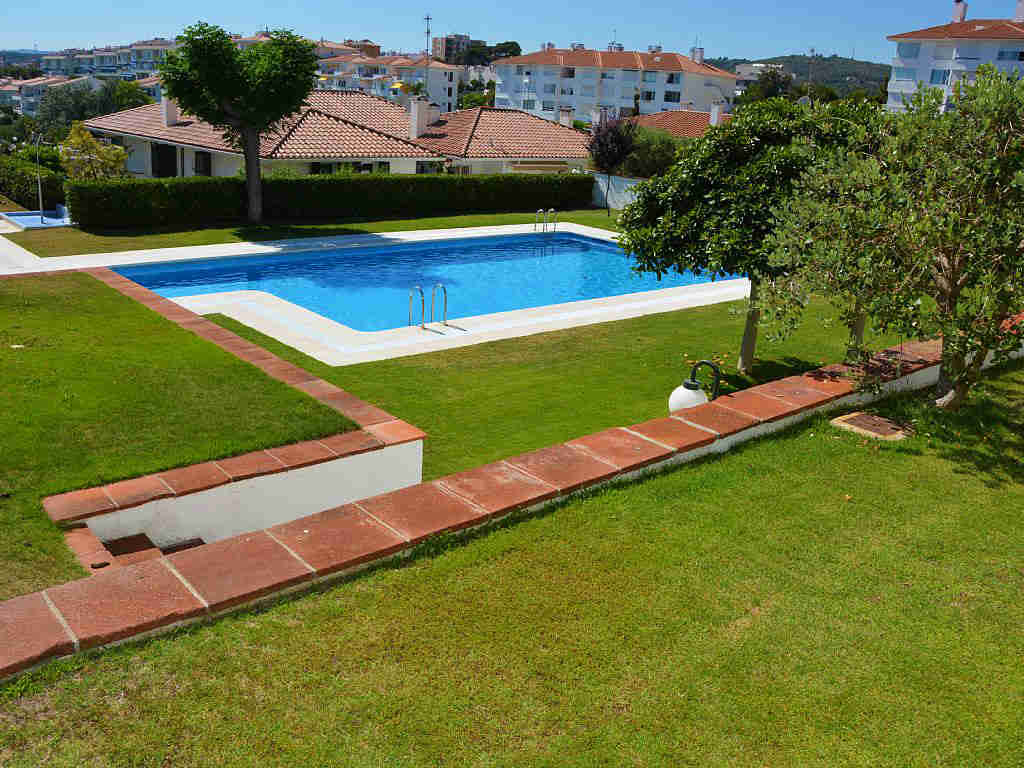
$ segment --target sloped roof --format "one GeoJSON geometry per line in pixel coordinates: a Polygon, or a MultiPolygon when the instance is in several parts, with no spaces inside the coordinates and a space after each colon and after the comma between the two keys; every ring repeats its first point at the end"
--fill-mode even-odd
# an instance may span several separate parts
{"type": "MultiPolygon", "coordinates": [[[[319,91],[312,94],[306,107],[261,136],[260,155],[266,159],[300,159],[390,157],[439,157],[437,153],[395,133],[364,124],[350,116],[342,117],[345,103],[354,104],[356,99],[338,99],[332,104],[328,97],[344,93],[319,91]]],[[[96,131],[129,135],[228,153],[239,153],[238,149],[224,140],[221,131],[201,120],[185,115],[177,125],[164,126],[160,104],[151,104],[87,120],[84,125],[96,131]]],[[[389,102],[358,94],[383,106],[394,107],[389,102]]],[[[404,116],[403,130],[408,133],[408,114],[398,108],[404,116]]]]}
{"type": "Polygon", "coordinates": [[[1018,22],[1008,19],[976,19],[960,22],[954,22],[890,36],[886,39],[891,41],[908,40],[953,40],[957,39],[976,40],[1017,40],[1024,39],[1024,22],[1018,22]]]}
{"type": "Polygon", "coordinates": [[[442,154],[467,158],[586,158],[589,154],[586,148],[589,134],[518,110],[487,107],[478,107],[444,114],[441,119],[428,126],[428,132],[415,140],[420,144],[442,154]]]}
{"type": "MultiPolygon", "coordinates": [[[[674,110],[632,117],[628,119],[635,124],[646,127],[665,131],[681,138],[698,138],[704,135],[710,126],[711,113],[691,110],[674,110]]],[[[721,118],[723,122],[731,119],[731,115],[722,113],[721,118]]]]}
{"type": "Polygon", "coordinates": [[[736,75],[705,63],[699,64],[688,57],[681,54],[669,52],[651,53],[635,51],[603,51],[591,49],[576,50],[566,49],[549,49],[519,56],[501,59],[496,63],[502,66],[527,64],[575,67],[588,67],[687,72],[736,79],[736,75]]]}

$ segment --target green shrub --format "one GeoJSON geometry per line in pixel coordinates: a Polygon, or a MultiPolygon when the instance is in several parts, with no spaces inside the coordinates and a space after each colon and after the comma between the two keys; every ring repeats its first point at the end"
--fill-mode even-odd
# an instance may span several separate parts
{"type": "MultiPolygon", "coordinates": [[[[58,174],[63,174],[60,155],[57,147],[47,146],[40,146],[38,149],[38,164],[58,174]]],[[[23,161],[36,164],[37,148],[33,146],[26,146],[13,153],[12,156],[23,161]]]]}
{"type": "Polygon", "coordinates": [[[620,174],[631,177],[647,178],[660,175],[669,169],[675,162],[680,149],[687,141],[665,131],[638,126],[633,135],[633,149],[616,171],[620,174]]]}
{"type": "Polygon", "coordinates": [[[15,157],[7,156],[0,156],[0,194],[31,210],[37,209],[39,204],[37,176],[41,181],[44,209],[53,209],[56,204],[64,202],[63,176],[48,169],[15,157]]]}
{"type": "MultiPolygon", "coordinates": [[[[586,174],[561,174],[539,175],[513,174],[481,176],[423,175],[338,174],[305,176],[298,178],[265,177],[263,181],[263,202],[265,218],[275,220],[358,218],[372,219],[394,217],[410,218],[477,212],[534,211],[539,208],[564,210],[589,206],[594,178],[586,174]]],[[[86,182],[69,181],[67,185],[69,207],[75,222],[85,229],[112,229],[196,226],[241,220],[246,210],[245,181],[237,177],[192,177],[160,179],[134,179],[86,182]]]]}

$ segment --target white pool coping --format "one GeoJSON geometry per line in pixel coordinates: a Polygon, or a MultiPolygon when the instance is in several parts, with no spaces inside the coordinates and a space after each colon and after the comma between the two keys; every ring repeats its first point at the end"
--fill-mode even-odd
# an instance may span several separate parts
{"type": "MultiPolygon", "coordinates": [[[[447,326],[439,322],[374,332],[361,332],[264,291],[246,290],[178,297],[172,300],[198,314],[221,313],[329,365],[338,366],[432,352],[481,343],[741,299],[749,295],[749,280],[734,279],[462,318],[450,318],[447,326]]],[[[256,255],[300,254],[323,249],[351,249],[443,240],[536,233],[535,225],[527,224],[398,232],[142,250],[48,258],[38,257],[0,237],[0,274],[121,266],[256,255]]],[[[617,240],[615,232],[571,223],[558,224],[556,231],[611,242],[617,240]]]]}

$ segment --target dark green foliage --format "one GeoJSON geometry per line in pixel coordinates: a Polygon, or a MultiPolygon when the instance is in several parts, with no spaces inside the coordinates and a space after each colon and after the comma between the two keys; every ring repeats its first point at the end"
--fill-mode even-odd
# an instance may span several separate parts
{"type": "Polygon", "coordinates": [[[41,179],[44,209],[52,209],[56,204],[64,201],[63,176],[48,169],[15,157],[0,156],[0,194],[31,210],[38,209],[37,173],[41,179]]]}
{"type": "Polygon", "coordinates": [[[31,163],[40,165],[56,173],[63,174],[59,152],[56,147],[43,145],[38,147],[38,156],[36,147],[31,145],[23,147],[16,152],[12,154],[12,157],[31,163]]]}
{"type": "Polygon", "coordinates": [[[646,178],[662,174],[668,170],[676,160],[680,149],[687,141],[665,131],[638,126],[633,135],[633,149],[618,168],[617,173],[624,176],[646,178]]]}
{"type": "MultiPolygon", "coordinates": [[[[815,84],[825,85],[831,88],[841,97],[846,97],[859,88],[872,93],[877,93],[879,86],[888,79],[891,69],[889,65],[855,59],[836,55],[826,56],[819,55],[812,56],[800,55],[789,55],[755,60],[759,62],[783,64],[788,72],[793,73],[798,84],[807,83],[809,74],[815,84]]],[[[705,59],[708,64],[734,72],[738,64],[755,62],[751,59],[721,57],[705,59]]]]}
{"type": "MultiPolygon", "coordinates": [[[[489,176],[431,175],[329,175],[297,178],[264,178],[264,210],[270,219],[380,218],[443,215],[472,212],[529,211],[542,207],[563,210],[589,206],[594,178],[585,174],[522,175],[506,174],[489,176]]],[[[68,203],[76,222],[84,229],[108,230],[145,227],[197,226],[241,219],[245,213],[245,180],[237,177],[136,179],[96,182],[68,182],[68,203]]]]}
{"type": "Polygon", "coordinates": [[[619,121],[598,126],[593,132],[587,146],[595,167],[601,172],[610,174],[614,172],[630,153],[633,149],[635,128],[634,124],[627,121],[619,121]]]}

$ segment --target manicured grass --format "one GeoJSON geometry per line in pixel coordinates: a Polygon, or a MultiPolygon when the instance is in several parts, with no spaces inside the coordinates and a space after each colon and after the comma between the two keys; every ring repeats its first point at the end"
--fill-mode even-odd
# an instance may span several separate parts
{"type": "Polygon", "coordinates": [[[581,499],[435,555],[360,576],[324,591],[178,634],[47,667],[9,687],[0,713],[0,762],[13,766],[38,765],[445,765],[1018,766],[1021,755],[1024,556],[1024,368],[1017,366],[989,382],[958,417],[935,415],[916,398],[887,404],[880,410],[917,419],[917,435],[902,443],[873,443],[817,420],[723,456],[581,499]]]}
{"type": "Polygon", "coordinates": [[[0,195],[0,212],[9,211],[22,211],[26,209],[3,195],[0,195]]]}
{"type": "MultiPolygon", "coordinates": [[[[329,367],[224,316],[213,315],[211,319],[427,431],[424,471],[427,478],[446,474],[614,426],[627,425],[667,414],[668,394],[686,378],[694,361],[708,357],[721,363],[728,377],[724,393],[843,359],[845,338],[831,311],[822,303],[811,305],[802,328],[784,344],[760,343],[760,358],[750,377],[735,374],[735,361],[744,320],[742,301],[583,327],[411,357],[336,368],[329,367]]],[[[895,339],[874,339],[876,346],[883,346],[895,339]]]]}
{"type": "MultiPolygon", "coordinates": [[[[98,233],[85,232],[76,228],[60,228],[33,230],[7,235],[13,242],[40,256],[47,257],[118,251],[311,237],[326,237],[342,235],[413,230],[534,223],[535,213],[509,213],[505,214],[481,214],[400,220],[368,221],[342,219],[317,223],[270,223],[260,226],[233,226],[185,231],[154,232],[150,231],[98,233]]],[[[560,211],[558,220],[615,230],[616,211],[609,216],[602,210],[560,211]]]]}
{"type": "Polygon", "coordinates": [[[339,414],[148,310],[85,274],[0,280],[0,509],[0,600],[82,575],[56,528],[46,518],[39,501],[46,495],[344,430],[354,426],[339,414]]]}

